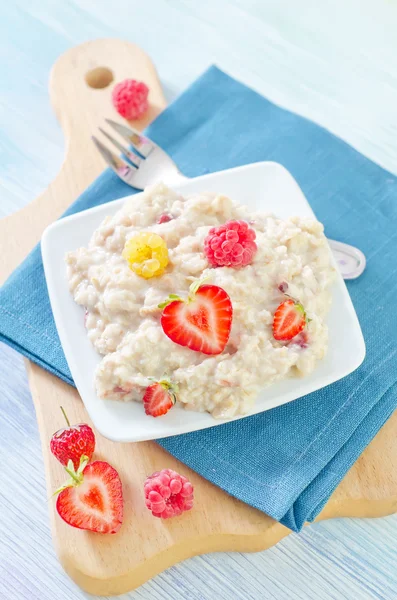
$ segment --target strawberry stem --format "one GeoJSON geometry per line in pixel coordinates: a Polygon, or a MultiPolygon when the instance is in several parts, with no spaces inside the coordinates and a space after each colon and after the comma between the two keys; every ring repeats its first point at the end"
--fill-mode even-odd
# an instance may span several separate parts
{"type": "Polygon", "coordinates": [[[75,487],[79,485],[84,481],[83,472],[89,461],[89,458],[85,455],[80,456],[80,462],[77,471],[74,468],[73,461],[69,460],[65,470],[68,474],[70,478],[66,483],[55,491],[53,497],[69,487],[75,487]]]}
{"type": "Polygon", "coordinates": [[[194,300],[195,295],[199,289],[199,288],[211,277],[207,276],[193,282],[190,286],[189,289],[188,302],[190,302],[194,300]]]}
{"type": "Polygon", "coordinates": [[[207,276],[195,281],[190,285],[188,297],[185,300],[179,296],[175,294],[170,294],[167,299],[158,305],[158,309],[163,309],[169,304],[175,301],[183,302],[188,303],[193,301],[196,293],[203,283],[211,277],[207,276]]]}
{"type": "Polygon", "coordinates": [[[63,407],[61,405],[60,408],[63,414],[66,421],[68,427],[70,427],[70,423],[65,411],[63,407]]]}
{"type": "Polygon", "coordinates": [[[165,377],[164,377],[158,382],[164,389],[169,390],[170,390],[174,387],[173,385],[169,379],[165,377]]]}
{"type": "Polygon", "coordinates": [[[70,460],[65,468],[65,470],[70,476],[73,481],[77,484],[79,484],[81,481],[81,476],[79,476],[78,472],[75,471],[73,465],[72,461],[70,460]]]}
{"type": "Polygon", "coordinates": [[[168,393],[168,394],[172,401],[173,405],[175,405],[177,398],[176,394],[178,391],[178,387],[176,384],[172,383],[170,379],[165,376],[158,382],[168,393]]]}
{"type": "Polygon", "coordinates": [[[175,301],[181,301],[182,303],[183,299],[182,298],[175,294],[170,294],[166,300],[159,304],[158,303],[158,308],[162,309],[164,308],[169,304],[175,301]]]}
{"type": "Polygon", "coordinates": [[[83,454],[82,456],[81,454],[79,466],[77,471],[77,475],[82,477],[83,472],[85,468],[89,462],[89,460],[88,456],[83,454]]]}

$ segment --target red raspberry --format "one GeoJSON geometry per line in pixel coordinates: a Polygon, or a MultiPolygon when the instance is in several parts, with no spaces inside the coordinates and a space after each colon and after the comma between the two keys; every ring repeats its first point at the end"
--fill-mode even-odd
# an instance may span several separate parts
{"type": "Polygon", "coordinates": [[[193,487],[187,478],[170,469],[163,469],[162,471],[154,473],[146,479],[144,486],[144,490],[147,508],[152,511],[153,516],[165,519],[179,515],[193,507],[193,487]]]}
{"type": "Polygon", "coordinates": [[[215,267],[222,266],[227,266],[237,268],[245,266],[251,263],[257,250],[257,246],[255,242],[256,234],[254,230],[250,228],[245,221],[230,221],[218,227],[211,228],[204,242],[204,250],[207,258],[210,264],[215,267]]]}
{"type": "Polygon", "coordinates": [[[126,79],[115,86],[112,93],[112,97],[113,105],[121,116],[128,120],[133,120],[138,119],[148,110],[148,101],[147,99],[149,90],[145,83],[130,79],[126,79]]]}

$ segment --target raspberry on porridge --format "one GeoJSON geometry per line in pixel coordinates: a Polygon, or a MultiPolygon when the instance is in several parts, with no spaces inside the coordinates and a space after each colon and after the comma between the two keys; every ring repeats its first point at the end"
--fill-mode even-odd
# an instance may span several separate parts
{"type": "Polygon", "coordinates": [[[334,275],[330,251],[320,223],[314,219],[293,217],[284,221],[273,215],[254,212],[221,194],[207,193],[183,197],[163,184],[147,188],[142,195],[131,197],[115,215],[107,218],[94,233],[87,247],[68,253],[66,258],[69,286],[75,301],[87,310],[86,325],[88,337],[102,358],[96,370],[95,381],[98,396],[109,400],[142,401],[148,387],[168,375],[178,390],[177,400],[189,410],[208,411],[216,418],[228,418],[249,412],[261,388],[287,377],[308,375],[327,351],[328,333],[325,321],[331,300],[330,288],[334,275]],[[193,283],[204,280],[206,286],[216,286],[225,292],[232,304],[233,318],[227,343],[220,353],[206,354],[174,341],[163,330],[161,305],[168,296],[185,300],[193,283]],[[153,277],[142,276],[142,258],[132,245],[144,235],[161,236],[168,253],[168,263],[164,262],[153,277]],[[274,337],[274,318],[279,306],[278,322],[284,333],[274,337]],[[299,322],[298,307],[304,309],[305,321],[299,322]],[[240,246],[247,255],[239,262],[240,246]],[[136,254],[122,254],[125,248],[133,249],[136,254]]]}

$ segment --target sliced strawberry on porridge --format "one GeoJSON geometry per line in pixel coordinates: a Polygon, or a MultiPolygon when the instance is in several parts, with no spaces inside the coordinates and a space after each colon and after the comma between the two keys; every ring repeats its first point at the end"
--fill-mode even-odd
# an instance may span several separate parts
{"type": "Polygon", "coordinates": [[[171,295],[165,304],[161,319],[161,323],[164,333],[173,341],[181,346],[185,346],[195,351],[210,355],[219,354],[223,351],[229,339],[232,321],[233,311],[231,300],[225,290],[215,285],[203,285],[199,283],[192,286],[187,300],[171,295]]]}
{"type": "Polygon", "coordinates": [[[148,386],[143,397],[143,402],[146,414],[155,417],[161,416],[167,413],[174,405],[176,401],[175,387],[167,380],[163,379],[148,386]]]}
{"type": "Polygon", "coordinates": [[[279,305],[274,315],[273,328],[273,335],[276,340],[290,340],[300,333],[305,327],[307,323],[306,313],[302,304],[290,298],[279,305]]]}

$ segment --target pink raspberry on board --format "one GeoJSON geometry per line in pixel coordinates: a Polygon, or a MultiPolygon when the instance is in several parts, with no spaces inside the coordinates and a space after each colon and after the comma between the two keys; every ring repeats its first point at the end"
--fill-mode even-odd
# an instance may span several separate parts
{"type": "Polygon", "coordinates": [[[204,252],[211,266],[215,267],[226,266],[235,268],[239,268],[250,264],[257,250],[257,246],[255,242],[256,234],[254,230],[244,221],[231,220],[221,226],[211,228],[207,236],[204,241],[204,252]]]}
{"type": "Polygon", "coordinates": [[[170,469],[163,469],[162,471],[154,473],[146,479],[144,486],[145,499],[147,508],[152,512],[153,516],[165,519],[179,515],[193,507],[193,487],[187,478],[170,469]]]}
{"type": "Polygon", "coordinates": [[[135,120],[140,118],[148,109],[148,101],[147,99],[149,90],[146,84],[132,79],[126,79],[115,86],[112,93],[112,97],[113,105],[121,116],[128,120],[135,120]]]}

